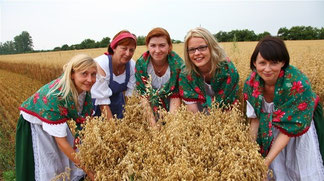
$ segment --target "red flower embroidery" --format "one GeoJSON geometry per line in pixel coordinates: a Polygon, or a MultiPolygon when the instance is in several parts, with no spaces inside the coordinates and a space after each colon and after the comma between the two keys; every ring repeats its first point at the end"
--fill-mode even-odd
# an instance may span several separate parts
{"type": "Polygon", "coordinates": [[[297,93],[301,93],[305,90],[303,90],[303,86],[301,82],[302,81],[297,81],[299,82],[293,82],[293,85],[290,91],[291,91],[290,95],[293,95],[291,94],[296,95],[297,93]]]}
{"type": "Polygon", "coordinates": [[[298,106],[298,109],[301,111],[303,111],[307,108],[308,104],[304,102],[302,104],[301,102],[298,106]]]}
{"type": "Polygon", "coordinates": [[[198,97],[198,99],[203,100],[205,99],[203,95],[199,94],[198,97]]]}
{"type": "Polygon", "coordinates": [[[245,101],[248,100],[248,95],[249,94],[245,93],[243,95],[245,101]]]}
{"type": "Polygon", "coordinates": [[[179,92],[182,97],[184,93],[184,92],[182,87],[183,86],[179,87],[179,92]]]}
{"type": "Polygon", "coordinates": [[[281,70],[279,74],[279,78],[283,77],[284,75],[284,70],[281,70]]]}
{"type": "Polygon", "coordinates": [[[175,86],[171,86],[170,89],[171,91],[175,89],[175,86]]]}
{"type": "Polygon", "coordinates": [[[261,94],[258,90],[259,89],[254,89],[252,93],[252,96],[256,98],[261,94]]]}
{"type": "Polygon", "coordinates": [[[229,84],[231,83],[231,78],[232,77],[228,76],[227,81],[226,83],[229,84]]]}
{"type": "Polygon", "coordinates": [[[197,92],[199,94],[201,94],[201,91],[199,87],[195,87],[194,89],[196,93],[197,92]]]}
{"type": "Polygon", "coordinates": [[[259,82],[257,81],[256,80],[253,84],[254,89],[255,88],[258,88],[259,86],[259,82]]]}
{"type": "Polygon", "coordinates": [[[47,97],[45,95],[42,99],[45,104],[49,103],[48,102],[47,97]]]}
{"type": "Polygon", "coordinates": [[[59,110],[61,115],[66,116],[67,116],[68,112],[68,110],[64,107],[60,107],[59,105],[59,110]]]}
{"type": "Polygon", "coordinates": [[[76,123],[81,124],[83,124],[85,122],[85,118],[81,117],[80,117],[76,119],[76,123]]]}
{"type": "Polygon", "coordinates": [[[61,79],[57,79],[48,87],[50,88],[54,87],[60,80],[61,79]]]}
{"type": "Polygon", "coordinates": [[[33,102],[35,105],[37,101],[39,98],[39,94],[40,96],[39,92],[38,92],[34,94],[33,102]]]}
{"type": "Polygon", "coordinates": [[[291,121],[292,117],[290,114],[287,119],[289,120],[287,121],[291,121]]]}
{"type": "Polygon", "coordinates": [[[192,75],[187,75],[187,77],[188,81],[192,81],[193,80],[191,76],[192,75]]]}
{"type": "Polygon", "coordinates": [[[274,113],[274,117],[273,122],[280,122],[282,117],[285,115],[285,112],[284,112],[279,109],[280,110],[275,111],[274,113]]]}
{"type": "Polygon", "coordinates": [[[220,95],[224,93],[224,90],[221,89],[218,93],[220,95]]]}

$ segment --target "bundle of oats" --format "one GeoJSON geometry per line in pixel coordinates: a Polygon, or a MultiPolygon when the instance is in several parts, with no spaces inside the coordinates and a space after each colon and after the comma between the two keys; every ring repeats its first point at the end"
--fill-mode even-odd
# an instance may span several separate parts
{"type": "Polygon", "coordinates": [[[180,108],[178,112],[174,114],[170,114],[162,112],[160,122],[166,123],[159,130],[151,129],[146,119],[146,115],[138,97],[133,97],[129,101],[126,107],[125,118],[121,120],[102,120],[95,118],[87,121],[82,134],[82,143],[78,146],[79,151],[77,155],[84,167],[94,171],[96,174],[96,180],[262,180],[267,171],[262,157],[258,152],[258,145],[251,142],[248,133],[248,128],[242,115],[237,109],[225,112],[220,109],[212,108],[209,115],[198,113],[194,114],[190,112],[186,111],[184,107],[180,108]]]}

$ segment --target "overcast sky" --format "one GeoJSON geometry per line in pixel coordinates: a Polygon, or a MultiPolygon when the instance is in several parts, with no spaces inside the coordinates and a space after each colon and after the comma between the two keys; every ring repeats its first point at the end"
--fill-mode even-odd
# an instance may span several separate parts
{"type": "Polygon", "coordinates": [[[11,41],[23,31],[28,31],[32,38],[35,50],[49,49],[66,44],[70,45],[79,43],[88,38],[98,41],[107,36],[111,38],[122,29],[126,29],[137,35],[146,35],[153,27],[162,27],[168,30],[172,39],[182,40],[189,29],[199,26],[207,28],[210,32],[215,33],[219,31],[226,31],[247,29],[252,30],[257,34],[266,31],[270,32],[272,35],[276,35],[279,28],[284,27],[301,26],[324,27],[324,0],[320,1],[267,1],[263,0],[255,1],[241,1],[229,0],[225,1],[213,0],[97,0],[0,0],[0,42],[11,41]]]}

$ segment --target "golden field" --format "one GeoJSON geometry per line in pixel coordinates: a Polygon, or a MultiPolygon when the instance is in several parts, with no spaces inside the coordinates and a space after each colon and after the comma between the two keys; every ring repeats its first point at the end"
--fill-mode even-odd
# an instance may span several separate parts
{"type": "MultiPolygon", "coordinates": [[[[14,154],[14,147],[15,127],[19,114],[18,107],[26,98],[30,96],[39,88],[44,84],[57,77],[62,73],[62,67],[70,58],[79,53],[86,53],[93,57],[99,56],[105,52],[106,48],[93,49],[69,51],[65,51],[42,53],[36,53],[12,55],[4,55],[0,56],[0,118],[1,122],[0,127],[0,145],[1,143],[0,155],[6,155],[8,151],[14,154]]],[[[289,51],[291,60],[290,64],[295,66],[304,72],[311,81],[313,90],[320,96],[322,104],[324,101],[324,64],[324,40],[314,40],[310,41],[285,41],[289,51]]],[[[243,83],[250,72],[249,65],[251,55],[257,42],[230,42],[228,43],[221,43],[225,50],[228,56],[234,63],[240,75],[240,89],[242,89],[243,83]]],[[[2,165],[0,165],[0,172],[13,166],[14,155],[9,153],[2,165]],[[9,166],[3,164],[9,164],[9,166]]],[[[134,60],[138,59],[142,53],[146,50],[146,46],[138,46],[133,57],[134,60]]],[[[173,50],[183,57],[183,44],[174,44],[173,50]]]]}

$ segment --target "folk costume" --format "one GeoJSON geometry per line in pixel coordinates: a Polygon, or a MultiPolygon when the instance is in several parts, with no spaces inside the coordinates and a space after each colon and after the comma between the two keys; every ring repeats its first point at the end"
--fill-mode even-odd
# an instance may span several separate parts
{"type": "Polygon", "coordinates": [[[153,110],[153,113],[156,115],[157,110],[161,107],[169,111],[170,103],[170,98],[179,98],[179,92],[178,85],[179,75],[184,64],[183,60],[173,51],[168,54],[167,58],[169,65],[164,75],[160,77],[156,75],[153,66],[151,62],[151,57],[148,50],[137,60],[136,65],[136,71],[135,75],[136,79],[136,88],[140,95],[147,97],[153,110]]]}
{"type": "Polygon", "coordinates": [[[202,76],[193,71],[190,75],[183,70],[180,75],[179,84],[179,88],[181,97],[187,105],[188,104],[197,103],[199,111],[204,111],[204,109],[210,107],[214,101],[222,106],[232,104],[238,101],[238,88],[239,76],[237,71],[233,63],[228,59],[225,61],[220,62],[218,67],[215,73],[212,77],[210,84],[206,83],[202,76]]]}
{"type": "Polygon", "coordinates": [[[266,102],[262,94],[264,87],[264,81],[256,72],[252,72],[246,81],[244,87],[243,94],[247,104],[247,118],[258,118],[260,123],[257,138],[257,142],[260,146],[260,152],[265,157],[271,148],[271,145],[275,137],[281,132],[291,137],[289,142],[286,146],[273,161],[270,166],[273,171],[276,180],[324,180],[324,173],[323,160],[321,154],[320,145],[323,151],[324,142],[323,138],[324,120],[321,111],[322,107],[318,104],[319,98],[312,90],[308,78],[296,68],[292,66],[288,66],[285,70],[281,70],[275,86],[274,99],[272,103],[266,102]],[[314,110],[316,115],[314,117],[314,110]]]}
{"type": "Polygon", "coordinates": [[[99,106],[102,105],[109,105],[110,108],[113,115],[116,115],[119,119],[123,118],[123,114],[125,102],[125,96],[131,96],[133,92],[135,84],[135,61],[131,59],[129,62],[127,62],[125,71],[121,74],[117,76],[113,73],[112,64],[112,56],[106,53],[94,59],[105,72],[106,76],[104,77],[97,73],[96,82],[93,86],[91,90],[94,106],[95,104],[95,116],[100,116],[101,112],[99,106]]]}
{"type": "MultiPolygon", "coordinates": [[[[123,118],[123,114],[125,102],[124,91],[126,96],[131,96],[135,85],[135,63],[132,59],[126,63],[125,71],[121,74],[116,76],[113,72],[112,65],[112,57],[109,53],[105,53],[105,54],[98,57],[94,59],[105,72],[106,76],[104,77],[97,73],[96,82],[93,86],[91,90],[95,112],[94,116],[100,116],[101,114],[100,105],[108,105],[111,111],[113,116],[116,115],[116,117],[120,119],[123,118]]],[[[136,43],[136,37],[132,34],[128,32],[124,32],[117,35],[110,44],[108,48],[114,49],[118,46],[118,42],[124,39],[128,38],[133,39],[136,43]]]]}
{"type": "Polygon", "coordinates": [[[92,114],[92,110],[91,97],[89,92],[83,92],[78,97],[78,103],[75,103],[70,93],[66,99],[62,99],[58,89],[51,93],[51,89],[61,80],[58,78],[40,88],[35,94],[27,99],[20,107],[20,116],[18,122],[16,136],[16,181],[27,180],[50,180],[59,174],[65,171],[66,167],[71,169],[70,176],[71,180],[79,180],[85,175],[83,171],[75,166],[73,162],[59,149],[54,137],[66,137],[71,146],[75,146],[79,139],[77,134],[73,136],[66,122],[66,121],[72,119],[76,122],[76,134],[81,128],[81,124],[84,123],[86,117],[92,114]]]}

